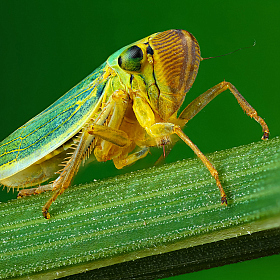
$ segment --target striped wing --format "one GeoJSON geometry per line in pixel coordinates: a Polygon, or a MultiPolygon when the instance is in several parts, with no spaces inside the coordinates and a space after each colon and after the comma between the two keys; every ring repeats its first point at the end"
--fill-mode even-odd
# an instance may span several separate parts
{"type": "Polygon", "coordinates": [[[60,146],[72,137],[81,129],[98,105],[107,81],[101,81],[104,75],[106,68],[106,62],[87,77],[46,109],[18,129],[0,143],[0,180],[8,177],[24,169],[45,156],[60,146]]]}

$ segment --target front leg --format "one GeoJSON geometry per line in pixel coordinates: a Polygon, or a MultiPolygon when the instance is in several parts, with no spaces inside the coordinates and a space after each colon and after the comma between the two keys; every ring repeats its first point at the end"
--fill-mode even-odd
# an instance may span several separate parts
{"type": "Polygon", "coordinates": [[[184,133],[178,125],[175,125],[171,123],[157,123],[155,124],[149,128],[150,133],[154,133],[152,134],[156,137],[159,137],[165,134],[167,135],[176,134],[191,148],[200,159],[203,163],[208,169],[216,181],[217,187],[219,188],[221,196],[221,200],[222,204],[227,204],[226,194],[225,193],[219,179],[218,172],[215,168],[207,158],[199,149],[189,138],[188,136],[184,134],[184,133]]]}
{"type": "Polygon", "coordinates": [[[182,112],[179,117],[179,121],[181,122],[181,126],[183,126],[207,105],[211,101],[217,96],[221,93],[229,89],[234,96],[238,102],[241,108],[245,111],[247,115],[254,119],[261,125],[263,132],[262,140],[268,139],[269,135],[269,130],[267,125],[263,119],[259,116],[257,112],[245,99],[239,92],[231,83],[224,81],[213,87],[208,90],[204,93],[199,96],[188,105],[182,112]]]}
{"type": "Polygon", "coordinates": [[[219,179],[218,173],[216,169],[206,157],[190,139],[183,132],[179,126],[172,123],[162,122],[155,123],[155,117],[153,112],[148,103],[144,98],[139,95],[134,100],[133,109],[135,113],[136,117],[140,124],[140,125],[144,127],[147,132],[152,138],[156,139],[156,142],[160,144],[162,142],[164,143],[165,139],[170,137],[170,135],[175,134],[179,136],[195,153],[201,160],[208,169],[216,181],[216,183],[220,191],[221,199],[222,204],[227,204],[226,195],[219,179]]]}

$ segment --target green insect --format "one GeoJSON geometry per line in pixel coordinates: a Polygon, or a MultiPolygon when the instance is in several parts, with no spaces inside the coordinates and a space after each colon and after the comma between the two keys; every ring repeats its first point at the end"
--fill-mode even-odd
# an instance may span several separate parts
{"type": "Polygon", "coordinates": [[[44,217],[48,219],[50,215],[48,211],[51,204],[70,184],[73,177],[77,172],[81,164],[93,153],[98,162],[112,160],[117,168],[122,168],[133,163],[147,155],[150,147],[171,144],[171,135],[176,134],[193,150],[202,161],[215,179],[221,195],[221,204],[227,204],[226,196],[219,179],[217,170],[182,130],[182,127],[218,95],[227,89],[234,95],[242,109],[262,126],[263,134],[262,139],[268,139],[269,130],[265,122],[249,104],[232,84],[224,81],[213,87],[198,97],[185,108],[178,117],[177,113],[196,77],[199,65],[202,60],[198,43],[192,34],[183,30],[169,30],[164,32],[156,33],[121,49],[116,52],[104,63],[78,84],[50,106],[18,129],[0,143],[0,183],[9,188],[23,188],[19,193],[19,197],[39,193],[50,190],[55,192],[42,209],[44,217]],[[55,177],[55,174],[59,174],[55,180],[44,185],[41,184],[55,177]]]}

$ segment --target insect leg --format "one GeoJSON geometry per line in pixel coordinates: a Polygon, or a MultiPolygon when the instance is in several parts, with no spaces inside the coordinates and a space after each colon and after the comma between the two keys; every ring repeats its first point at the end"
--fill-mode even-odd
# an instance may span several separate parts
{"type": "Polygon", "coordinates": [[[246,113],[250,117],[255,119],[262,127],[263,133],[262,139],[268,139],[269,135],[269,130],[267,125],[263,119],[259,116],[258,116],[257,112],[245,99],[234,86],[230,83],[224,81],[213,87],[202,94],[189,104],[182,112],[179,117],[179,121],[182,120],[184,125],[191,119],[200,111],[211,101],[218,95],[228,89],[229,89],[236,99],[241,107],[246,113]]]}
{"type": "Polygon", "coordinates": [[[216,182],[217,185],[220,191],[221,199],[221,203],[227,205],[227,200],[226,195],[220,182],[217,170],[215,168],[202,152],[199,149],[189,138],[188,136],[184,134],[184,133],[179,126],[174,126],[174,133],[175,133],[190,147],[201,160],[206,167],[207,167],[213,177],[215,178],[216,182]]]}
{"type": "Polygon", "coordinates": [[[110,159],[113,157],[114,164],[117,169],[121,169],[126,166],[132,164],[140,159],[144,158],[149,152],[149,147],[143,147],[139,150],[129,155],[128,154],[131,150],[131,144],[127,134],[124,131],[120,130],[113,129],[109,127],[104,126],[92,125],[90,129],[89,133],[99,137],[106,140],[102,142],[102,147],[99,146],[95,148],[95,155],[99,161],[105,161],[110,159]],[[111,148],[112,144],[116,145],[124,149],[117,149],[111,148]]]}
{"type": "Polygon", "coordinates": [[[53,189],[53,185],[51,184],[47,184],[45,185],[39,186],[35,188],[24,189],[20,191],[19,192],[17,196],[17,198],[21,198],[25,196],[35,195],[48,191],[52,191],[53,189]]]}
{"type": "Polygon", "coordinates": [[[150,127],[149,130],[155,137],[158,137],[162,135],[168,135],[175,134],[179,136],[195,153],[201,160],[208,169],[216,181],[216,183],[220,191],[222,204],[227,204],[227,202],[226,195],[220,182],[217,170],[215,168],[207,158],[189,138],[190,137],[186,136],[179,126],[172,123],[156,123],[150,127]]]}
{"type": "Polygon", "coordinates": [[[94,124],[88,128],[88,132],[93,135],[98,136],[103,140],[99,145],[95,147],[94,154],[98,161],[106,161],[111,159],[119,155],[120,153],[119,149],[114,149],[113,146],[114,144],[120,147],[123,147],[129,145],[129,138],[127,134],[123,131],[119,129],[124,117],[128,105],[129,95],[124,91],[120,90],[116,90],[112,95],[112,99],[115,103],[111,113],[109,117],[109,121],[107,125],[102,126],[94,124]]]}
{"type": "MultiPolygon", "coordinates": [[[[69,186],[74,175],[77,173],[82,160],[91,143],[95,136],[90,135],[87,128],[85,128],[82,133],[79,140],[78,144],[73,154],[70,159],[65,166],[59,177],[53,182],[52,186],[53,186],[52,190],[57,190],[53,195],[43,207],[42,209],[43,215],[48,220],[50,217],[48,210],[51,205],[56,199],[59,195],[63,193],[69,186]]],[[[115,103],[115,102],[111,97],[107,104],[103,109],[100,114],[95,121],[97,125],[103,125],[111,111],[115,103]]]]}
{"type": "Polygon", "coordinates": [[[68,188],[74,175],[77,173],[85,152],[88,148],[93,138],[93,136],[87,133],[89,132],[85,131],[84,131],[81,136],[79,143],[72,156],[64,168],[60,175],[53,183],[53,190],[57,190],[53,195],[43,207],[42,209],[43,215],[46,219],[49,219],[50,217],[48,210],[51,204],[55,201],[58,196],[64,192],[64,190],[68,188]]]}
{"type": "Polygon", "coordinates": [[[88,128],[88,133],[92,135],[98,136],[103,139],[109,142],[118,146],[123,147],[127,145],[128,141],[128,136],[124,131],[105,126],[94,124],[88,128]]]}
{"type": "Polygon", "coordinates": [[[128,165],[130,165],[142,158],[146,157],[149,151],[149,147],[143,147],[138,151],[133,153],[127,156],[128,155],[124,156],[120,155],[120,156],[113,159],[115,167],[118,169],[122,169],[124,167],[128,165]]]}

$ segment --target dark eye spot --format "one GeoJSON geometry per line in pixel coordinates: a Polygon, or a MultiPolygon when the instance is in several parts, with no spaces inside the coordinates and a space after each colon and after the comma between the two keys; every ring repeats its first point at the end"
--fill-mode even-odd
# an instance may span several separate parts
{"type": "Polygon", "coordinates": [[[118,61],[118,65],[121,66],[122,64],[122,60],[121,56],[119,56],[118,61]]]}
{"type": "Polygon", "coordinates": [[[140,72],[141,70],[141,62],[143,58],[143,52],[141,48],[135,45],[124,50],[118,58],[118,65],[124,70],[134,72],[140,72]]]}

